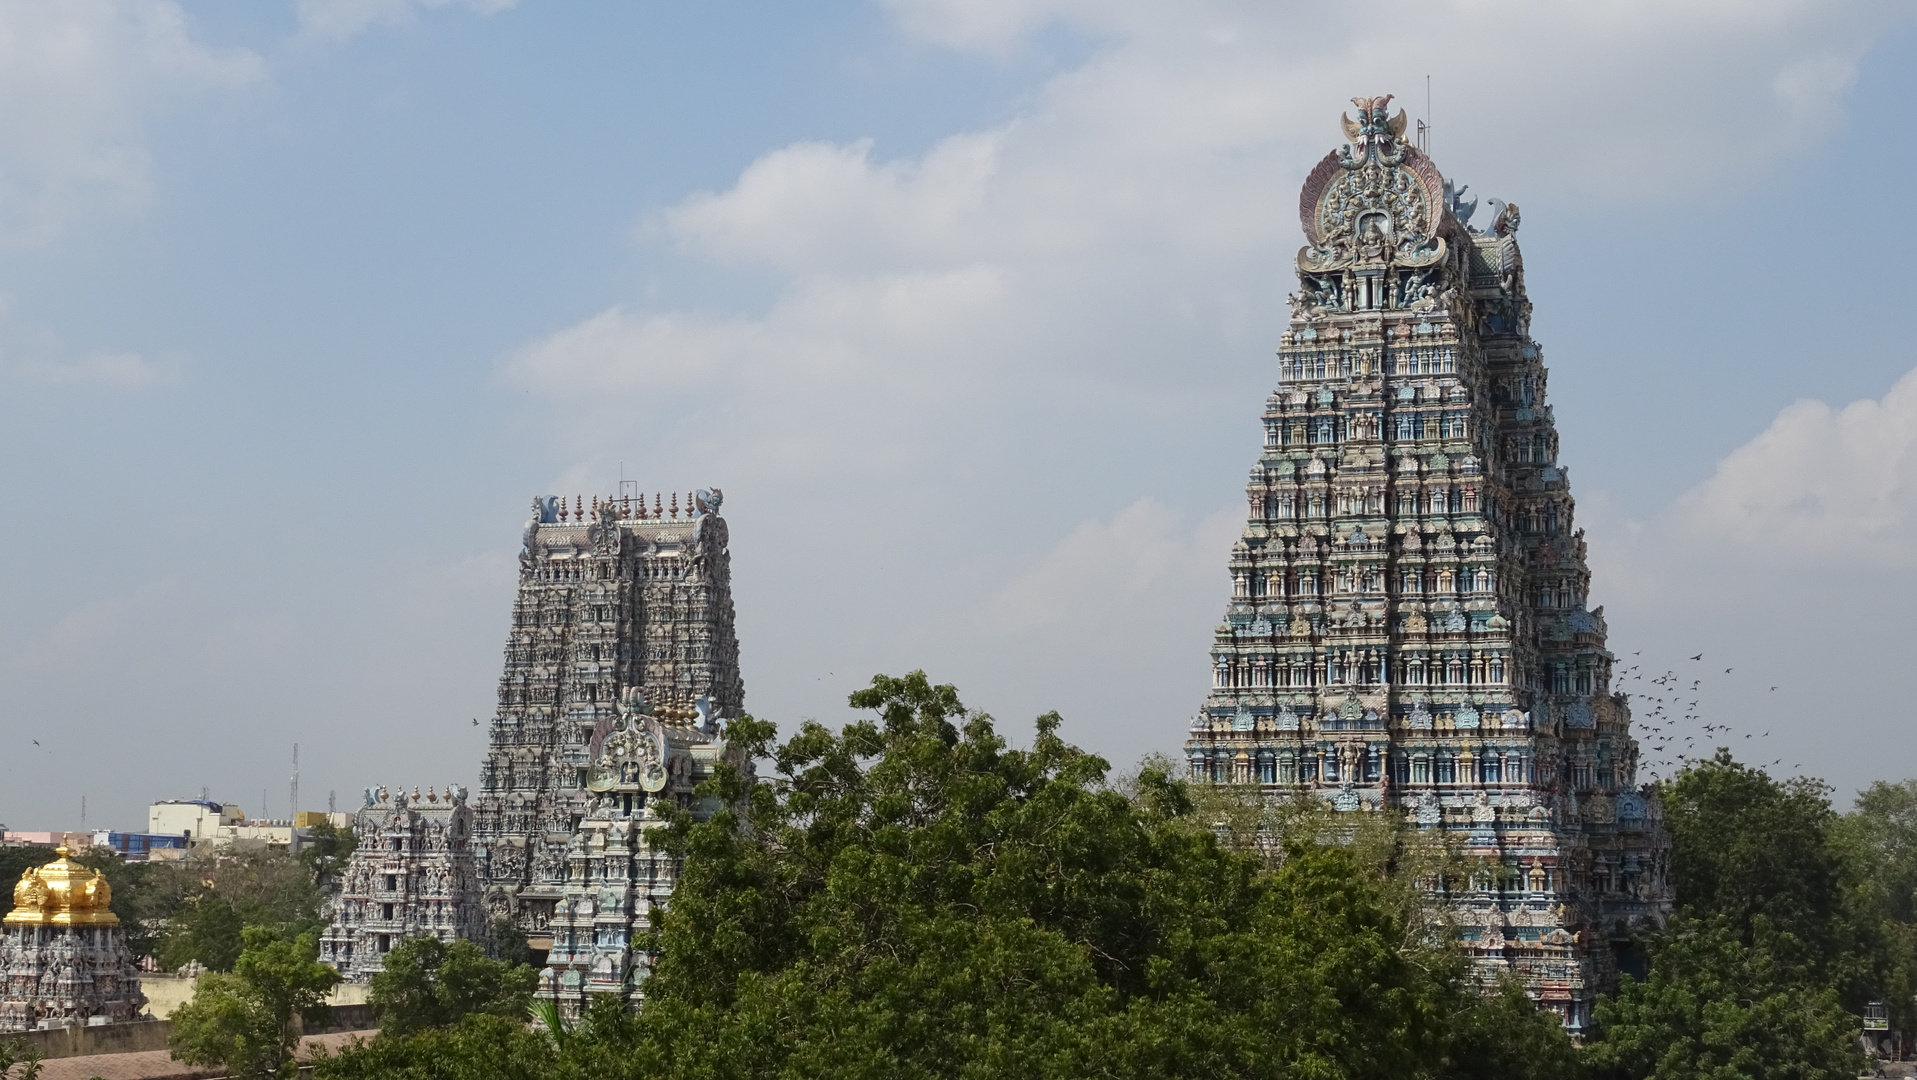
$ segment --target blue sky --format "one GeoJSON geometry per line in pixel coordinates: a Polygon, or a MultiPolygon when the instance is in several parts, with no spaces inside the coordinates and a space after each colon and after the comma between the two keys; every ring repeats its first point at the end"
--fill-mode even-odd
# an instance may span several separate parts
{"type": "Polygon", "coordinates": [[[844,716],[843,697],[875,672],[923,667],[1016,731],[1056,707],[1071,738],[1123,765],[1177,743],[1206,686],[1205,656],[1290,288],[1297,188],[1353,95],[1393,91],[1418,114],[1433,75],[1434,157],[1447,175],[1524,206],[1522,242],[1564,448],[1616,650],[1670,667],[1706,652],[1704,706],[1760,762],[1854,786],[1917,773],[1903,715],[1917,409],[1903,260],[1917,227],[1902,207],[1916,43],[1904,4],[1389,4],[1358,14],[1295,5],[992,0],[780,5],[319,0],[282,6],[79,0],[0,6],[0,484],[23,525],[0,565],[0,820],[17,829],[93,824],[138,825],[150,799],[209,792],[283,813],[291,744],[300,742],[305,806],[373,784],[472,782],[483,747],[526,506],[534,493],[610,492],[622,471],[652,490],[726,489],[748,707],[782,724],[844,716]]]}

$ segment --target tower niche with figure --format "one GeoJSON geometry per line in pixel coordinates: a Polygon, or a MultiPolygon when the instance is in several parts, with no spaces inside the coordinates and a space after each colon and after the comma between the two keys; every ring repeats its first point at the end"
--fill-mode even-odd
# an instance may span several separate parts
{"type": "Polygon", "coordinates": [[[1404,141],[1405,113],[1390,114],[1390,97],[1354,99],[1358,119],[1343,118],[1347,145],[1327,155],[1306,178],[1299,205],[1306,242],[1296,258],[1298,285],[1277,354],[1277,385],[1263,408],[1263,450],[1249,475],[1247,524],[1230,557],[1231,599],[1211,643],[1212,688],[1184,746],[1193,780],[1255,786],[1270,799],[1309,794],[1339,811],[1396,813],[1417,828],[1443,830],[1482,870],[1442,892],[1478,970],[1487,980],[1512,971],[1575,1032],[1588,1022],[1591,999],[1615,979],[1618,955],[1634,932],[1669,915],[1668,846],[1655,793],[1639,785],[1628,698],[1613,691],[1603,608],[1589,608],[1590,572],[1546,391],[1547,370],[1531,329],[1515,204],[1493,202],[1485,231],[1471,226],[1477,202],[1443,178],[1429,156],[1404,141]]]}

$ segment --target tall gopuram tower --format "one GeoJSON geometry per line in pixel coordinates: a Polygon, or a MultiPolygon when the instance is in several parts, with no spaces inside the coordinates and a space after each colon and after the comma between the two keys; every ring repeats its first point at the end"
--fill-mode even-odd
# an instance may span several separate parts
{"type": "Polygon", "coordinates": [[[1357,100],[1358,120],[1343,120],[1349,145],[1326,156],[1306,179],[1299,206],[1307,242],[1296,258],[1300,285],[1278,353],[1277,388],[1264,403],[1264,450],[1249,474],[1249,520],[1231,555],[1232,596],[1211,648],[1214,686],[1185,743],[1192,778],[1258,786],[1271,797],[1309,792],[1340,810],[1397,812],[1423,828],[1443,829],[1487,871],[1442,887],[1481,975],[1514,971],[1577,1032],[1595,993],[1611,982],[1627,934],[1668,914],[1667,843],[1653,791],[1639,787],[1627,696],[1613,691],[1603,609],[1588,608],[1589,569],[1546,392],[1547,372],[1530,328],[1516,205],[1498,204],[1488,233],[1468,226],[1476,203],[1451,188],[1425,153],[1403,141],[1406,114],[1388,115],[1389,96],[1357,100]]]}
{"type": "Polygon", "coordinates": [[[730,585],[727,525],[719,514],[721,491],[714,489],[687,496],[682,515],[678,495],[655,497],[649,511],[643,498],[610,498],[538,499],[524,532],[517,596],[475,813],[481,884],[489,917],[511,915],[539,948],[549,947],[552,909],[564,892],[570,841],[589,808],[588,773],[616,722],[618,704],[630,689],[662,707],[683,710],[707,734],[716,733],[718,721],[739,715],[743,695],[730,585]]]}

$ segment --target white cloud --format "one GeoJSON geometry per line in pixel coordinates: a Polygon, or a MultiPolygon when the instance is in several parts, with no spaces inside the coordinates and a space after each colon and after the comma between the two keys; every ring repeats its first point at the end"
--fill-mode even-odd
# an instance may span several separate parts
{"type": "Polygon", "coordinates": [[[1799,401],[1782,410],[1765,431],[1721,461],[1712,476],[1677,502],[1674,524],[1684,538],[1716,550],[1800,560],[1808,556],[1822,564],[1917,567],[1917,370],[1912,370],[1879,399],[1860,400],[1838,409],[1816,399],[1799,401]]]}
{"type": "Polygon", "coordinates": [[[410,23],[423,11],[453,7],[463,8],[475,14],[489,16],[516,6],[518,0],[299,0],[297,8],[302,33],[317,39],[336,41],[347,39],[375,26],[395,26],[410,23]]]}
{"type": "Polygon", "coordinates": [[[142,127],[155,110],[179,96],[232,90],[259,82],[266,74],[263,60],[247,50],[211,48],[192,40],[181,6],[168,0],[72,0],[56,4],[29,0],[0,0],[0,241],[16,245],[46,243],[72,221],[103,209],[121,211],[140,207],[151,198],[150,160],[142,127]]]}
{"type": "MultiPolygon", "coordinates": [[[[1438,164],[1479,191],[1532,205],[1575,202],[1623,213],[1646,198],[1701,198],[1829,135],[1862,53],[1909,14],[1900,6],[1783,0],[1737,5],[1691,0],[1554,5],[1488,0],[1330,8],[1236,2],[886,0],[905,32],[933,45],[996,56],[1042,46],[1053,29],[1081,37],[1087,58],[1034,90],[1009,119],[949,134],[918,154],[888,154],[872,141],[799,142],[765,151],[725,189],[695,193],[645,218],[646,230],[690,260],[770,272],[774,298],[742,311],[633,305],[605,311],[521,348],[502,366],[505,379],[543,395],[566,421],[552,426],[587,476],[641,456],[649,476],[686,471],[733,494],[741,623],[756,700],[792,715],[828,715],[821,673],[944,665],[986,680],[967,700],[1088,709],[1116,760],[1173,743],[1204,691],[1206,636],[1228,597],[1222,562],[1243,516],[1234,511],[1191,526],[1192,506],[1218,505],[1258,451],[1256,404],[1269,389],[1301,177],[1341,139],[1336,120],[1349,95],[1394,91],[1414,114],[1422,110],[1422,74],[1435,76],[1438,164]],[[795,620],[833,631],[794,637],[795,620]],[[1218,486],[1194,486],[1196,459],[1218,486]]],[[[1648,542],[1604,547],[1603,592],[1669,586],[1648,542]]],[[[1675,551],[1674,517],[1636,530],[1675,551]]]]}
{"type": "Polygon", "coordinates": [[[670,231],[684,246],[713,257],[808,271],[885,261],[945,260],[969,246],[966,226],[976,223],[996,163],[997,133],[959,135],[942,141],[921,159],[873,163],[870,139],[843,146],[807,142],[770,153],[748,167],[730,191],[692,195],[665,215],[670,231]]]}
{"type": "Polygon", "coordinates": [[[591,451],[630,437],[630,423],[642,422],[658,437],[670,435],[675,452],[700,455],[711,464],[773,474],[845,469],[860,473],[895,473],[929,448],[919,444],[929,425],[922,410],[978,390],[978,363],[964,352],[981,341],[980,324],[995,317],[1003,321],[1004,282],[989,269],[963,268],[937,273],[883,275],[849,280],[821,278],[794,287],[761,317],[720,318],[685,312],[647,314],[611,309],[516,351],[503,368],[505,379],[557,397],[587,423],[571,426],[578,449],[591,451]]]}
{"type": "Polygon", "coordinates": [[[60,618],[35,645],[14,657],[9,666],[19,670],[36,670],[77,665],[99,654],[109,642],[126,635],[139,625],[149,623],[164,612],[169,601],[181,592],[180,582],[170,578],[147,584],[132,591],[89,601],[60,618]]]}
{"type": "Polygon", "coordinates": [[[1200,522],[1194,530],[1181,516],[1153,498],[1142,498],[1109,520],[1086,520],[1006,584],[993,597],[987,613],[988,622],[1014,634],[1068,621],[1081,626],[1100,623],[1123,614],[1145,591],[1173,576],[1180,585],[1211,584],[1223,605],[1224,557],[1244,521],[1234,508],[1200,522]]]}
{"type": "Polygon", "coordinates": [[[97,352],[69,360],[24,359],[11,366],[15,374],[27,380],[40,382],[89,384],[116,389],[136,389],[177,379],[181,372],[175,361],[154,359],[130,352],[97,352]]]}

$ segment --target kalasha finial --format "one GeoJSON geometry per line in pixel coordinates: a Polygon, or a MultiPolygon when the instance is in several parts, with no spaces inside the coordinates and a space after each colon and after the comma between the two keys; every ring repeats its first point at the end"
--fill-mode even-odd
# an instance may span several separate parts
{"type": "Polygon", "coordinates": [[[652,516],[655,520],[663,517],[662,502],[662,497],[656,492],[655,497],[652,516]]]}
{"type": "Polygon", "coordinates": [[[585,520],[583,495],[575,495],[575,518],[582,521],[585,520]]]}
{"type": "Polygon", "coordinates": [[[679,509],[677,493],[675,492],[672,498],[670,506],[670,514],[672,518],[676,520],[679,515],[679,509]]]}
{"type": "Polygon", "coordinates": [[[596,519],[599,515],[600,505],[600,499],[596,494],[591,502],[591,507],[592,517],[596,519]]]}
{"type": "Polygon", "coordinates": [[[562,497],[558,499],[558,505],[557,516],[561,522],[569,521],[570,515],[569,509],[565,500],[562,497]]]}

